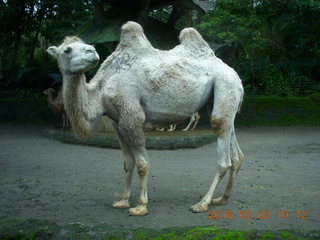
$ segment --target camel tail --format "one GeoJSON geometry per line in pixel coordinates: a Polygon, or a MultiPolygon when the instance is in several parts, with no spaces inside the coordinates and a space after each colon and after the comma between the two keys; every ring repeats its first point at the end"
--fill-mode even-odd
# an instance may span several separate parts
{"type": "Polygon", "coordinates": [[[244,95],[244,90],[242,86],[241,93],[240,102],[239,103],[237,113],[240,113],[241,111],[241,109],[243,101],[244,95]]]}

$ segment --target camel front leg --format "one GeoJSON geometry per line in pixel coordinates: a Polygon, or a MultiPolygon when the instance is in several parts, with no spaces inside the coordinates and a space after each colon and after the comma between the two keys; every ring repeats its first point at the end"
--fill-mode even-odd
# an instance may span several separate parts
{"type": "Polygon", "coordinates": [[[62,128],[65,129],[66,129],[66,118],[65,114],[62,113],[61,118],[62,116],[62,128]]]}
{"type": "Polygon", "coordinates": [[[145,141],[143,129],[144,124],[145,120],[145,116],[143,110],[137,103],[131,107],[133,108],[128,108],[124,109],[123,115],[124,117],[120,119],[118,124],[119,128],[118,128],[124,139],[127,142],[130,149],[136,165],[140,179],[140,195],[137,206],[129,209],[129,215],[136,216],[142,216],[148,214],[147,205],[148,201],[147,188],[147,178],[149,166],[148,158],[145,147],[145,141]],[[132,109],[136,110],[132,112],[127,110],[132,110],[132,109]],[[130,119],[130,121],[127,120],[130,119]]]}
{"type": "Polygon", "coordinates": [[[148,214],[147,203],[148,203],[147,184],[147,180],[148,170],[150,165],[148,159],[145,147],[144,145],[139,147],[135,146],[132,146],[131,148],[136,162],[137,168],[138,173],[140,178],[140,195],[138,201],[137,206],[134,208],[129,209],[129,215],[134,216],[143,216],[148,214]]]}
{"type": "Polygon", "coordinates": [[[112,206],[115,208],[129,208],[130,206],[129,200],[131,192],[131,185],[133,172],[135,165],[135,160],[129,145],[127,143],[121,134],[118,130],[116,125],[114,125],[115,130],[117,134],[120,145],[123,153],[124,159],[124,168],[126,176],[125,179],[125,184],[123,192],[121,196],[121,200],[117,201],[114,202],[112,206]]]}

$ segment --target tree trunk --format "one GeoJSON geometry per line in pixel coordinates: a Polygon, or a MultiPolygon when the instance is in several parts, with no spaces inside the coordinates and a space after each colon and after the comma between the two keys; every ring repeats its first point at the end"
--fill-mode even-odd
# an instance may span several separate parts
{"type": "Polygon", "coordinates": [[[21,39],[23,32],[23,25],[22,23],[25,16],[26,1],[24,0],[21,1],[20,0],[17,7],[18,9],[16,16],[17,18],[15,22],[14,33],[13,51],[12,55],[11,64],[11,68],[14,68],[16,64],[21,41],[21,39]]]}
{"type": "Polygon", "coordinates": [[[93,0],[94,8],[94,22],[98,24],[100,24],[104,22],[105,18],[104,4],[104,0],[93,0]]]}
{"type": "Polygon", "coordinates": [[[141,7],[142,9],[138,17],[138,23],[142,24],[146,22],[148,16],[150,3],[150,0],[143,0],[145,1],[140,1],[141,7]]]}
{"type": "Polygon", "coordinates": [[[176,24],[179,19],[185,14],[186,14],[187,11],[184,9],[183,8],[181,4],[177,3],[176,2],[173,6],[173,8],[169,18],[168,23],[170,26],[175,27],[176,24]]]}
{"type": "Polygon", "coordinates": [[[34,56],[35,50],[38,40],[38,36],[39,36],[42,24],[42,19],[41,19],[38,25],[34,38],[32,42],[32,45],[30,49],[30,59],[29,59],[31,63],[34,59],[34,56]]]}
{"type": "Polygon", "coordinates": [[[38,17],[36,18],[37,24],[37,25],[34,38],[33,38],[31,47],[30,48],[30,61],[33,61],[34,57],[34,55],[40,32],[42,25],[43,20],[47,12],[49,5],[43,2],[39,2],[41,3],[40,8],[39,10],[38,8],[38,14],[37,12],[38,17]]]}

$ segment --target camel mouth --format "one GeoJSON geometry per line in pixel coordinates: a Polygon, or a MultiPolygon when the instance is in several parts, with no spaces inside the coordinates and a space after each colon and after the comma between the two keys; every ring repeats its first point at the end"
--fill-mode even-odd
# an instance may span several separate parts
{"type": "Polygon", "coordinates": [[[93,60],[86,59],[82,59],[81,63],[82,61],[82,63],[87,65],[94,66],[98,64],[99,60],[100,59],[91,59],[93,60]]]}

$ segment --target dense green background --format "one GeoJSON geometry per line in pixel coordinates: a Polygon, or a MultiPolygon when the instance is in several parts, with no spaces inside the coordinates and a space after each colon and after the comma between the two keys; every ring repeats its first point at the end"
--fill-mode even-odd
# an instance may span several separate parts
{"type": "MultiPolygon", "coordinates": [[[[320,94],[313,94],[306,97],[285,97],[263,96],[245,96],[241,110],[241,112],[236,116],[235,126],[272,125],[284,125],[307,124],[320,124],[320,94]]],[[[53,114],[48,108],[44,98],[34,99],[27,99],[11,98],[9,99],[0,99],[0,122],[27,123],[49,123],[54,124],[57,126],[61,125],[61,120],[58,116],[53,114]]],[[[198,128],[209,128],[210,126],[209,116],[206,107],[200,111],[201,117],[198,128]]],[[[188,120],[185,122],[180,124],[177,128],[178,130],[183,128],[188,124],[188,120]]]]}
{"type": "Polygon", "coordinates": [[[320,0],[218,0],[214,1],[182,0],[82,0],[1,0],[0,5],[0,88],[2,97],[38,97],[42,90],[50,86],[52,79],[48,78],[48,73],[58,72],[55,61],[49,57],[45,50],[52,44],[59,44],[65,35],[75,34],[80,35],[86,42],[95,44],[98,51],[103,60],[114,49],[119,39],[120,26],[126,21],[131,20],[137,21],[142,24],[148,37],[155,46],[166,50],[177,44],[177,36],[182,28],[192,26],[198,29],[216,52],[218,56],[238,71],[243,81],[247,94],[251,95],[302,96],[311,94],[320,91],[320,39],[319,28],[320,0]]]}

